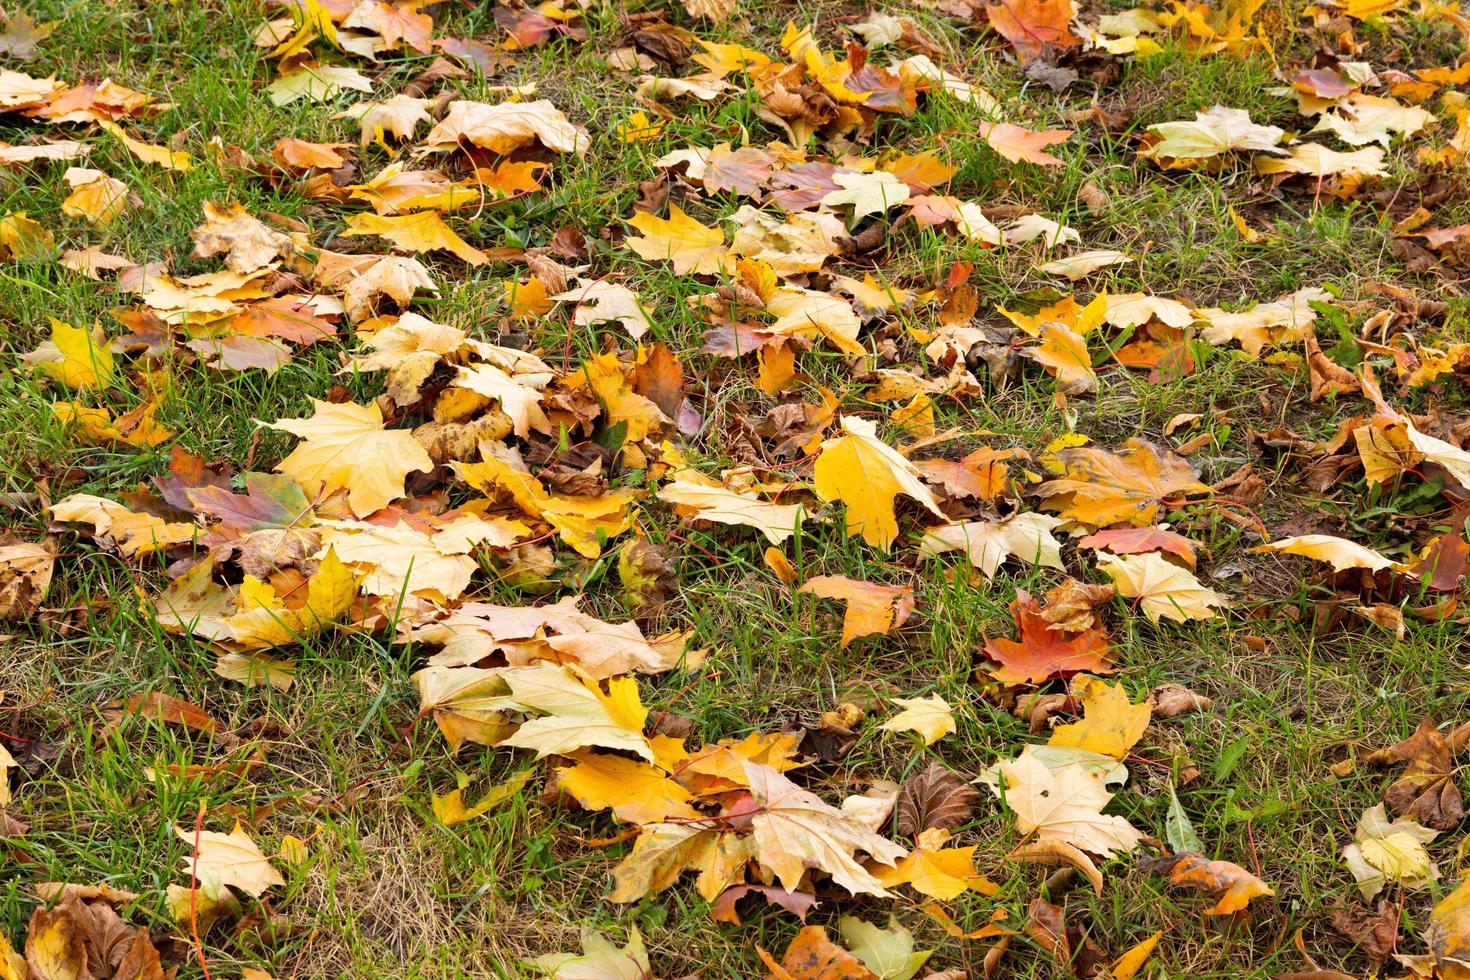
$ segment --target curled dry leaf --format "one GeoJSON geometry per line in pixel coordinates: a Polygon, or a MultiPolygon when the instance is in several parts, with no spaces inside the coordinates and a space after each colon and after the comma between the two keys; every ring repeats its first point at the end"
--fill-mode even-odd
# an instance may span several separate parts
{"type": "Polygon", "coordinates": [[[1274,896],[1274,890],[1263,881],[1237,865],[1229,862],[1209,860],[1197,852],[1143,859],[1139,865],[1146,872],[1167,873],[1173,885],[1207,892],[1217,900],[1215,905],[1205,910],[1205,915],[1227,915],[1243,910],[1253,898],[1274,896]]]}
{"type": "Polygon", "coordinates": [[[1070,866],[1087,878],[1097,896],[1101,896],[1104,882],[1102,874],[1088,855],[1077,847],[1063,841],[1038,841],[1018,847],[1005,857],[1007,861],[1055,866],[1070,866]]]}
{"type": "Polygon", "coordinates": [[[1208,711],[1213,703],[1211,699],[1195,693],[1182,685],[1170,683],[1155,688],[1149,692],[1148,703],[1152,707],[1153,717],[1163,719],[1173,718],[1187,713],[1208,711]]]}

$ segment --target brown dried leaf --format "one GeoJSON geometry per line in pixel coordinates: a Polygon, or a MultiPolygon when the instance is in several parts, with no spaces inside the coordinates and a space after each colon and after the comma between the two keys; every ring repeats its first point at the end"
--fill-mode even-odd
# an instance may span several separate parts
{"type": "Polygon", "coordinates": [[[1213,703],[1210,698],[1202,696],[1179,684],[1168,683],[1153,689],[1148,696],[1148,701],[1151,706],[1154,718],[1172,718],[1186,713],[1209,710],[1213,703]]]}
{"type": "Polygon", "coordinates": [[[938,762],[931,762],[922,772],[907,779],[900,792],[896,807],[898,816],[897,827],[899,835],[914,837],[922,831],[932,829],[955,829],[970,820],[981,798],[980,794],[962,778],[938,762]]]}
{"type": "Polygon", "coordinates": [[[1412,818],[1426,826],[1441,830],[1451,829],[1465,816],[1461,791],[1452,776],[1453,767],[1451,746],[1432,720],[1425,718],[1411,736],[1391,746],[1369,753],[1363,761],[1376,765],[1407,763],[1400,776],[1385,793],[1384,801],[1395,814],[1412,818]]]}

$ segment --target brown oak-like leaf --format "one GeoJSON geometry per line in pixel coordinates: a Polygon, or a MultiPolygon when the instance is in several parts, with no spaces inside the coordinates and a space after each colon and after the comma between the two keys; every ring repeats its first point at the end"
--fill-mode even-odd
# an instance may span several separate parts
{"type": "Polygon", "coordinates": [[[1356,945],[1367,956],[1373,967],[1381,967],[1393,953],[1397,946],[1399,930],[1400,909],[1397,904],[1383,899],[1378,905],[1377,913],[1372,914],[1355,903],[1351,907],[1333,911],[1330,918],[1333,928],[1356,945]]]}
{"type": "Polygon", "coordinates": [[[923,771],[908,778],[902,786],[896,806],[898,834],[913,837],[928,829],[955,829],[970,820],[981,798],[980,794],[965,780],[938,762],[931,762],[923,771]]]}
{"type": "Polygon", "coordinates": [[[1061,584],[1050,589],[1046,594],[1041,616],[1052,629],[1078,633],[1101,625],[1097,611],[1115,598],[1116,592],[1114,587],[1083,582],[1068,576],[1061,584]]]}
{"type": "Polygon", "coordinates": [[[1148,694],[1148,701],[1152,708],[1153,717],[1165,719],[1196,711],[1208,711],[1213,703],[1210,698],[1202,696],[1179,684],[1169,683],[1155,688],[1148,694]]]}

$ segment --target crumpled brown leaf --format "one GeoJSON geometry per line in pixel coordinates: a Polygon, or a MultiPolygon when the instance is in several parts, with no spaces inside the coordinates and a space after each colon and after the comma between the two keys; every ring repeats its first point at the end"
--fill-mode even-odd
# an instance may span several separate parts
{"type": "Polygon", "coordinates": [[[1202,696],[1179,684],[1168,683],[1152,689],[1148,695],[1153,717],[1165,719],[1196,711],[1208,711],[1213,704],[1212,699],[1202,696]]]}
{"type": "Polygon", "coordinates": [[[1031,901],[1028,907],[1024,930],[1027,936],[1049,953],[1054,964],[1060,969],[1066,969],[1079,978],[1089,978],[1098,974],[1108,957],[1077,922],[1067,922],[1064,909],[1039,898],[1031,901]]]}
{"type": "Polygon", "coordinates": [[[1101,585],[1083,582],[1068,576],[1063,582],[1047,591],[1040,616],[1054,630],[1070,632],[1082,632],[1102,625],[1098,617],[1098,609],[1112,601],[1117,591],[1112,585],[1101,585]]]}
{"type": "Polygon", "coordinates": [[[1330,918],[1333,928],[1356,945],[1367,956],[1373,967],[1380,967],[1388,960],[1397,946],[1400,910],[1398,905],[1385,899],[1378,903],[1377,913],[1372,914],[1356,903],[1350,907],[1333,911],[1330,918]]]}
{"type": "Polygon", "coordinates": [[[1425,718],[1411,736],[1391,746],[1371,752],[1362,758],[1366,763],[1376,765],[1406,764],[1402,773],[1385,793],[1384,801],[1394,814],[1411,818],[1428,827],[1446,831],[1457,825],[1465,814],[1461,792],[1453,777],[1453,759],[1470,741],[1470,723],[1462,724],[1447,735],[1440,733],[1432,720],[1425,718]]]}

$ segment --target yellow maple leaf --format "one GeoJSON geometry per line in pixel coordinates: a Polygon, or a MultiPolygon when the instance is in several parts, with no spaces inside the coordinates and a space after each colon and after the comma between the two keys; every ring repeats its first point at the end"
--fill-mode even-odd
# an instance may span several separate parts
{"type": "Polygon", "coordinates": [[[1040,328],[1041,344],[1025,349],[1026,355],[1040,364],[1056,378],[1058,392],[1070,395],[1084,394],[1096,391],[1099,382],[1091,364],[1091,357],[1083,337],[1068,327],[1058,323],[1045,323],[1040,328]]]}
{"type": "Polygon", "coordinates": [[[867,635],[884,634],[902,626],[911,614],[915,606],[913,587],[907,586],[886,586],[838,575],[823,575],[810,578],[798,591],[844,602],[846,606],[843,623],[842,647],[846,647],[854,639],[867,635]]]}
{"type": "Polygon", "coordinates": [[[507,669],[500,675],[511,691],[503,700],[507,708],[540,715],[523,724],[499,744],[534,750],[539,756],[567,754],[590,747],[627,751],[652,762],[653,752],[642,732],[647,713],[639,698],[637,682],[628,677],[610,679],[605,694],[596,682],[562,665],[543,662],[532,666],[507,669]]]}
{"type": "Polygon", "coordinates": [[[889,894],[878,879],[854,858],[854,851],[863,850],[878,864],[892,866],[906,854],[906,849],[874,833],[851,815],[836,809],[767,766],[745,762],[746,775],[757,810],[752,820],[753,836],[759,862],[788,890],[798,889],[808,868],[823,870],[851,894],[867,893],[886,898],[889,894]]]}
{"type": "Polygon", "coordinates": [[[454,826],[479,817],[513,797],[530,779],[533,771],[528,769],[513,776],[504,782],[491,788],[474,804],[468,806],[464,800],[464,792],[468,784],[468,778],[462,775],[458,777],[456,788],[445,795],[432,795],[431,806],[436,818],[446,826],[454,826]]]}
{"type": "Polygon", "coordinates": [[[1364,568],[1374,571],[1392,567],[1397,563],[1374,550],[1346,539],[1331,535],[1311,534],[1280,539],[1252,549],[1256,553],[1273,552],[1298,555],[1329,563],[1335,571],[1339,572],[1354,568],[1364,568]]]}
{"type": "Polygon", "coordinates": [[[889,699],[903,710],[879,726],[884,730],[898,732],[915,731],[923,738],[926,745],[930,745],[956,730],[952,707],[940,696],[933,695],[923,698],[895,698],[889,699]]]}
{"type": "Polygon", "coordinates": [[[643,761],[599,753],[587,753],[580,756],[577,765],[556,769],[556,785],[589,810],[612,809],[617,820],[642,825],[670,819],[696,819],[699,815],[690,804],[694,797],[662,769],[643,761]]]}
{"type": "Polygon", "coordinates": [[[357,579],[352,570],[340,561],[333,550],[328,550],[319,565],[316,573],[307,580],[305,602],[298,606],[289,606],[271,585],[248,575],[241,586],[238,598],[240,612],[222,619],[235,642],[247,649],[261,649],[301,642],[319,633],[338,621],[347,613],[358,593],[357,579]]]}
{"type": "Polygon", "coordinates": [[[1142,736],[1150,721],[1152,708],[1147,700],[1136,705],[1130,703],[1127,692],[1121,684],[1109,685],[1095,678],[1081,678],[1073,684],[1074,694],[1083,698],[1083,720],[1076,723],[1056,726],[1048,743],[1055,746],[1083,749],[1122,760],[1142,736]]]}
{"type": "Polygon", "coordinates": [[[230,834],[174,826],[175,834],[194,851],[182,858],[184,872],[197,880],[202,889],[215,892],[225,887],[238,888],[256,898],[271,886],[285,886],[285,881],[238,822],[230,834]]]}
{"type": "Polygon", "coordinates": [[[675,205],[670,205],[670,218],[663,219],[647,212],[639,212],[627,221],[643,235],[625,239],[625,244],[641,257],[648,261],[669,260],[676,274],[714,275],[729,263],[723,230],[701,225],[675,205]]]}
{"type": "Polygon", "coordinates": [[[305,440],[275,468],[297,480],[311,494],[327,494],[340,489],[348,490],[348,502],[354,514],[364,517],[404,494],[404,478],[412,471],[427,472],[434,468],[431,458],[410,432],[385,430],[381,409],[375,404],[332,403],[313,400],[313,417],[282,419],[267,426],[297,435],[305,440]]]}
{"type": "Polygon", "coordinates": [[[343,236],[376,235],[383,237],[402,250],[416,253],[439,250],[449,251],[472,265],[481,265],[488,261],[486,254],[461,239],[435,211],[423,211],[412,214],[388,216],[368,213],[352,215],[347,221],[343,236]]]}
{"type": "Polygon", "coordinates": [[[899,494],[910,496],[942,520],[948,519],[910,461],[877,438],[874,424],[857,416],[841,416],[840,423],[843,435],[823,442],[814,470],[816,492],[826,501],[843,501],[847,508],[847,528],[849,536],[861,534],[866,542],[887,551],[899,532],[893,504],[899,494]]]}
{"type": "Polygon", "coordinates": [[[1138,599],[1144,612],[1152,622],[1157,623],[1161,617],[1182,622],[1191,619],[1207,619],[1216,615],[1214,607],[1224,606],[1224,601],[1217,593],[1201,584],[1192,572],[1168,561],[1155,552],[1143,554],[1120,556],[1103,553],[1098,554],[1098,567],[1111,578],[1121,596],[1138,599]]]}
{"type": "Polygon", "coordinates": [[[98,387],[108,384],[115,375],[115,360],[100,326],[94,326],[90,331],[50,317],[51,337],[32,351],[21,356],[22,360],[33,365],[43,373],[72,388],[98,387]]]}
{"type": "Polygon", "coordinates": [[[667,121],[658,117],[650,118],[645,112],[639,111],[632,113],[627,122],[614,127],[614,135],[624,143],[642,142],[656,139],[661,133],[667,121]]]}
{"type": "Polygon", "coordinates": [[[524,283],[513,280],[506,280],[503,284],[507,301],[510,305],[512,316],[523,319],[534,319],[543,316],[553,308],[555,304],[549,297],[549,293],[545,285],[539,278],[532,276],[524,283]]]}
{"type": "Polygon", "coordinates": [[[645,826],[625,859],[613,869],[615,887],[607,897],[612,902],[625,903],[637,901],[646,895],[667,889],[687,870],[697,871],[696,892],[711,903],[728,887],[744,879],[744,866],[755,857],[753,838],[727,830],[702,828],[696,824],[659,822],[645,826]]]}
{"type": "Polygon", "coordinates": [[[70,217],[80,217],[96,225],[107,225],[124,213],[128,205],[129,190],[126,184],[98,170],[74,167],[65,171],[64,178],[72,190],[61,206],[62,212],[70,217]]]}

